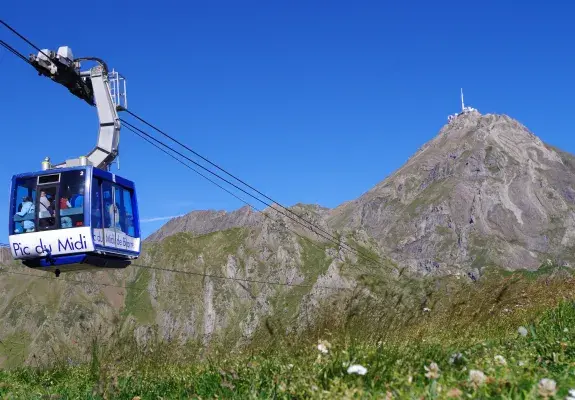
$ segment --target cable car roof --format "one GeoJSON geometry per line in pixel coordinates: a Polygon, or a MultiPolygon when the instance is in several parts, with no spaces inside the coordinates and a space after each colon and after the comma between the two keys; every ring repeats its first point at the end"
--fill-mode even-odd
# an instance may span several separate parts
{"type": "Polygon", "coordinates": [[[45,175],[51,175],[55,174],[69,171],[82,170],[91,171],[93,176],[99,177],[109,181],[111,181],[123,186],[131,189],[135,189],[135,185],[134,182],[114,173],[102,170],[98,168],[91,166],[76,166],[74,167],[68,167],[49,170],[40,170],[32,172],[27,172],[13,175],[13,179],[21,179],[28,178],[45,175]]]}

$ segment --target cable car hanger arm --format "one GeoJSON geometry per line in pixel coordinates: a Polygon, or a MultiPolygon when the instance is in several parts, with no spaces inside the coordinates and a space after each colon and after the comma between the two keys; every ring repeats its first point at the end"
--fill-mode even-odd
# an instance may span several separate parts
{"type": "Polygon", "coordinates": [[[30,55],[30,61],[39,74],[50,78],[54,81],[64,86],[73,94],[91,105],[96,106],[99,122],[99,131],[96,146],[85,156],[67,160],[61,164],[52,165],[48,157],[42,164],[42,169],[62,168],[83,165],[90,165],[107,171],[119,154],[120,130],[121,126],[118,112],[124,110],[127,105],[125,86],[125,79],[115,71],[109,72],[107,65],[103,60],[93,57],[87,57],[74,59],[70,48],[64,45],[55,52],[46,49],[41,51],[36,55],[30,55]],[[98,64],[87,71],[80,71],[80,61],[94,61],[98,64]],[[124,83],[123,89],[119,81],[124,83]]]}

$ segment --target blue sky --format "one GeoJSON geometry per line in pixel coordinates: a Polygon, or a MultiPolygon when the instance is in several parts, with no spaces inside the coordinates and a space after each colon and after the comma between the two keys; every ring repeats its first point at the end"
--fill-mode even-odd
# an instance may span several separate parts
{"type": "MultiPolygon", "coordinates": [[[[470,2],[452,1],[368,2],[315,1],[119,2],[113,6],[90,7],[91,2],[79,2],[71,9],[33,0],[24,7],[16,2],[3,6],[1,17],[43,49],[69,45],[76,56],[98,56],[127,77],[129,109],[158,125],[199,152],[283,204],[316,203],[330,207],[358,197],[403,164],[412,153],[437,134],[449,114],[459,111],[459,89],[463,86],[466,102],[483,113],[504,113],[518,119],[543,140],[575,154],[572,115],[575,108],[575,54],[571,48],[575,33],[575,6],[565,1],[527,2],[495,1],[470,2]]],[[[0,50],[0,110],[2,139],[0,177],[7,190],[13,173],[37,170],[46,155],[56,162],[87,153],[95,145],[97,126],[95,110],[12,55],[0,50]]],[[[182,214],[197,209],[235,210],[243,204],[155,149],[127,130],[122,130],[119,174],[136,181],[144,234],[148,235],[166,221],[153,219],[182,214]]],[[[34,51],[1,26],[0,37],[26,54],[34,51]]],[[[8,195],[0,199],[0,209],[8,210],[8,195]]],[[[0,226],[7,227],[7,212],[0,214],[0,226]]],[[[0,241],[7,242],[6,227],[0,241]]]]}

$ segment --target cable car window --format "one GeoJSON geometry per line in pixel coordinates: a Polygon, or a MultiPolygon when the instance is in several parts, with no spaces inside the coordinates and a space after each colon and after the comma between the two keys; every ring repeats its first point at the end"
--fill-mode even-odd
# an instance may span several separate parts
{"type": "Polygon", "coordinates": [[[15,197],[14,201],[15,209],[13,210],[13,225],[12,230],[14,234],[17,234],[35,231],[35,214],[36,192],[36,178],[29,178],[27,179],[18,179],[16,183],[15,197]]]}
{"type": "Polygon", "coordinates": [[[108,210],[110,217],[112,221],[111,228],[122,231],[122,228],[120,222],[120,212],[121,208],[120,204],[121,200],[120,188],[114,187],[115,190],[114,199],[108,210]]]}
{"type": "Polygon", "coordinates": [[[102,187],[103,206],[104,226],[104,246],[117,247],[117,238],[115,228],[118,219],[117,208],[114,203],[114,186],[109,182],[103,180],[102,187]]]}
{"type": "Polygon", "coordinates": [[[69,171],[62,173],[60,184],[60,189],[59,210],[62,228],[66,228],[79,227],[84,225],[84,208],[85,176],[85,170],[78,170],[76,171],[69,171]]]}
{"type": "Polygon", "coordinates": [[[94,178],[92,185],[92,189],[91,208],[92,206],[91,217],[92,217],[91,224],[94,229],[102,229],[103,224],[102,221],[102,214],[101,209],[102,205],[101,188],[101,179],[94,178]]]}
{"type": "Polygon", "coordinates": [[[121,232],[126,233],[125,219],[126,215],[124,202],[123,191],[122,187],[115,186],[115,207],[116,205],[115,211],[117,215],[116,218],[117,220],[116,225],[116,229],[119,229],[121,232]]]}
{"type": "Polygon", "coordinates": [[[104,181],[102,185],[103,206],[104,226],[105,229],[110,229],[112,226],[112,222],[115,216],[110,214],[111,206],[113,203],[113,188],[111,183],[104,181]]]}
{"type": "Polygon", "coordinates": [[[58,183],[60,179],[60,174],[53,174],[49,175],[46,175],[38,176],[38,185],[57,183],[58,183]]]}
{"type": "Polygon", "coordinates": [[[124,227],[123,231],[132,237],[135,237],[135,232],[133,211],[132,202],[132,192],[126,189],[123,189],[123,201],[122,206],[123,204],[124,218],[123,216],[124,222],[124,227]]]}
{"type": "Polygon", "coordinates": [[[101,186],[103,181],[99,178],[94,177],[92,182],[91,189],[91,224],[93,235],[94,245],[104,245],[105,243],[104,232],[103,227],[102,202],[102,190],[101,186]]]}

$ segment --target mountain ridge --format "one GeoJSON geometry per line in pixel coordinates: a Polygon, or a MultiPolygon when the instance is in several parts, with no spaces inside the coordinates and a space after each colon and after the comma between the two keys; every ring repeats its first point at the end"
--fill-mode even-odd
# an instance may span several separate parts
{"type": "MultiPolygon", "coordinates": [[[[435,136],[423,145],[401,166],[356,199],[347,201],[332,209],[320,206],[321,212],[315,215],[330,231],[360,229],[377,239],[383,251],[390,254],[399,263],[405,263],[413,269],[430,271],[429,266],[446,265],[453,267],[471,266],[478,258],[477,251],[469,247],[469,240],[477,242],[475,249],[495,234],[501,240],[507,238],[523,241],[523,249],[519,245],[498,246],[497,250],[506,254],[488,257],[490,262],[506,264],[512,268],[536,268],[547,254],[546,249],[535,236],[537,229],[543,230],[552,219],[548,214],[571,212],[562,199],[572,203],[575,181],[574,169],[564,164],[565,160],[575,166],[575,158],[570,154],[543,143],[540,138],[518,121],[505,114],[482,114],[475,110],[459,115],[441,128],[435,136]],[[415,229],[402,229],[421,216],[449,237],[443,241],[431,238],[420,246],[414,245],[419,239],[415,229]],[[415,252],[423,252],[422,247],[440,248],[443,244],[458,254],[448,257],[446,261],[438,260],[433,251],[427,251],[427,257],[413,257],[415,252]],[[558,203],[547,210],[541,201],[542,192],[531,186],[537,181],[547,182],[547,196],[557,197],[558,203]],[[501,218],[510,226],[498,226],[494,219],[501,218]],[[554,190],[554,185],[564,186],[560,191],[554,190]],[[426,211],[420,208],[426,205],[430,207],[426,211]],[[395,224],[396,228],[386,229],[395,224]]],[[[573,234],[573,226],[565,227],[567,238],[561,241],[565,245],[573,234]]],[[[161,227],[159,237],[170,236],[161,227]]],[[[262,220],[254,217],[250,222],[257,225],[262,220]]],[[[236,224],[226,224],[241,227],[241,221],[235,218],[236,224]]],[[[306,209],[304,205],[298,204],[294,209],[306,209]]]]}
{"type": "Polygon", "coordinates": [[[196,210],[181,216],[172,219],[167,222],[159,229],[150,235],[144,240],[147,242],[157,242],[177,232],[189,232],[197,234],[205,234],[241,226],[253,226],[261,221],[258,213],[248,206],[244,206],[240,208],[229,212],[222,210],[218,211],[214,210],[196,210]]]}

